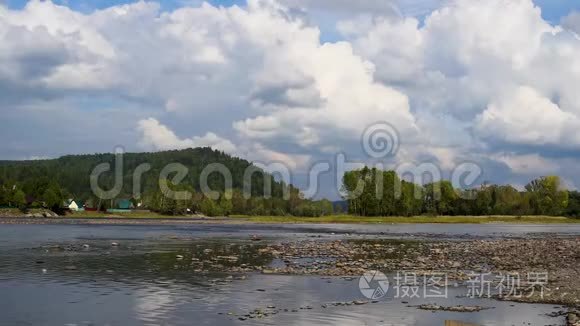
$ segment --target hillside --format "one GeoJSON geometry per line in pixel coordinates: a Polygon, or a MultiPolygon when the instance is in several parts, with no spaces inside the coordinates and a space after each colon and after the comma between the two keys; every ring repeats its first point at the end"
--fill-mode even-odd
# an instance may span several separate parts
{"type": "MultiPolygon", "coordinates": [[[[133,173],[138,166],[147,162],[152,168],[141,177],[142,195],[139,199],[146,208],[168,214],[180,214],[189,209],[210,215],[235,214],[298,215],[319,215],[332,212],[332,205],[328,201],[314,202],[301,198],[299,190],[289,185],[290,200],[282,199],[285,185],[275,180],[273,176],[260,170],[252,174],[251,192],[253,198],[247,199],[242,196],[244,174],[248,167],[256,168],[251,162],[208,148],[197,148],[150,153],[124,153],[123,158],[123,189],[116,199],[133,199],[133,173]],[[200,193],[200,176],[204,168],[210,163],[220,163],[227,167],[232,175],[233,198],[227,199],[222,196],[217,200],[209,200],[200,193]],[[179,163],[185,166],[188,171],[186,178],[174,190],[188,190],[195,195],[189,200],[171,200],[161,193],[159,185],[160,172],[169,163],[179,163]],[[269,178],[272,185],[272,198],[264,198],[264,181],[269,178]]],[[[62,207],[63,200],[70,198],[84,202],[89,201],[100,208],[115,208],[115,201],[102,201],[91,191],[90,176],[94,168],[101,163],[109,163],[114,170],[115,164],[115,154],[77,155],[64,156],[56,159],[28,161],[0,161],[0,207],[18,207],[22,209],[33,207],[46,207],[51,208],[62,207]]],[[[223,195],[225,183],[220,173],[212,173],[208,178],[208,183],[211,189],[223,195]]],[[[111,189],[114,183],[114,174],[110,171],[102,174],[99,179],[99,186],[105,190],[111,189]]]]}
{"type": "MultiPolygon", "coordinates": [[[[204,167],[211,163],[220,163],[227,167],[232,173],[234,189],[242,189],[244,171],[253,164],[245,160],[233,157],[224,153],[207,148],[189,149],[148,153],[126,153],[123,157],[123,190],[120,196],[131,197],[133,184],[132,178],[135,168],[144,163],[151,164],[151,169],[142,175],[143,193],[155,191],[158,187],[158,181],[161,170],[169,163],[182,163],[190,171],[183,183],[190,185],[196,190],[200,190],[199,177],[204,167]]],[[[58,182],[60,187],[76,198],[83,198],[87,199],[93,195],[90,186],[90,173],[99,163],[110,163],[114,168],[115,158],[114,154],[105,154],[79,155],[71,155],[49,160],[21,161],[0,161],[0,181],[22,184],[24,188],[30,187],[42,179],[47,179],[58,182]]],[[[255,173],[253,181],[257,185],[252,189],[253,195],[262,196],[264,178],[273,178],[267,174],[255,173]]],[[[214,190],[224,191],[224,183],[218,173],[213,173],[209,178],[208,182],[214,190]]],[[[101,176],[100,182],[103,186],[112,184],[114,176],[110,171],[101,176]]],[[[281,196],[282,190],[282,184],[272,179],[273,197],[281,196]]],[[[30,192],[34,189],[24,189],[30,192]]]]}

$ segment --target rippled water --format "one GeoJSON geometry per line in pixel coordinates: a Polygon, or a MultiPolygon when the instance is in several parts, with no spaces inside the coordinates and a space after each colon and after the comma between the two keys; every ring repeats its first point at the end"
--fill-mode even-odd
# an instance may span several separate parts
{"type": "Polygon", "coordinates": [[[256,274],[234,275],[220,272],[219,267],[209,272],[200,271],[189,259],[176,260],[177,255],[201,257],[216,255],[234,255],[240,258],[234,264],[262,265],[270,263],[270,257],[258,254],[264,242],[252,243],[248,236],[259,230],[269,242],[287,238],[320,236],[329,237],[329,233],[317,234],[312,230],[274,230],[208,226],[183,227],[161,226],[86,226],[61,225],[1,225],[0,233],[0,325],[302,325],[463,325],[459,322],[480,325],[527,325],[562,324],[562,318],[548,318],[545,314],[559,309],[550,305],[518,304],[488,300],[456,298],[467,293],[465,288],[451,288],[449,299],[411,300],[407,304],[392,298],[364,305],[332,306],[323,309],[322,304],[361,299],[357,280],[311,276],[281,276],[256,274]],[[428,312],[409,306],[429,302],[448,305],[460,304],[489,306],[495,309],[474,313],[428,312]],[[238,320],[256,308],[277,313],[260,319],[238,320]],[[119,242],[118,247],[111,246],[111,242],[119,242]]]}

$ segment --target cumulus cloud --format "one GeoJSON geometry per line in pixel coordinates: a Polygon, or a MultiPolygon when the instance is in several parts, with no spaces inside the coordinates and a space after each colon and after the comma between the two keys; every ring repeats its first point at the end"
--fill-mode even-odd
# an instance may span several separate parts
{"type": "Polygon", "coordinates": [[[235,156],[249,159],[263,164],[266,166],[274,162],[278,162],[286,164],[290,169],[298,169],[305,168],[309,162],[310,158],[308,155],[292,155],[272,150],[258,143],[248,144],[249,143],[236,144],[213,133],[209,132],[202,137],[196,136],[189,138],[180,138],[169,128],[153,118],[140,120],[137,127],[141,134],[140,146],[144,149],[151,150],[161,150],[180,149],[202,147],[209,147],[235,156]]]}
{"type": "Polygon", "coordinates": [[[542,157],[538,154],[528,154],[520,155],[513,153],[499,153],[491,157],[499,162],[505,163],[513,172],[520,174],[525,174],[533,176],[545,175],[557,173],[559,168],[558,164],[542,157]]]}
{"type": "Polygon", "coordinates": [[[556,104],[533,89],[528,87],[520,87],[497,101],[492,102],[486,110],[478,116],[476,126],[477,131],[487,137],[507,142],[540,146],[546,145],[567,147],[568,146],[578,147],[580,143],[580,137],[574,132],[580,128],[580,119],[572,113],[561,110],[556,104]]]}
{"type": "Polygon", "coordinates": [[[23,10],[15,11],[0,7],[0,35],[3,41],[3,63],[10,64],[12,71],[5,69],[0,70],[0,77],[9,78],[15,83],[21,82],[31,84],[37,87],[50,88],[54,90],[64,89],[75,89],[100,88],[112,82],[107,65],[116,55],[114,50],[107,40],[90,23],[90,17],[81,14],[64,7],[58,7],[50,2],[29,1],[23,10]]]}
{"type": "Polygon", "coordinates": [[[370,13],[385,16],[414,16],[426,14],[439,7],[444,4],[447,0],[361,0],[357,1],[341,0],[281,0],[282,3],[291,7],[295,7],[306,8],[306,10],[320,10],[343,13],[358,13],[365,14],[370,13]]]}
{"type": "MultiPolygon", "coordinates": [[[[380,17],[363,17],[339,23],[339,29],[354,46],[354,52],[376,64],[375,76],[385,84],[394,86],[410,98],[413,113],[427,138],[440,140],[439,145],[448,144],[461,158],[464,151],[501,151],[499,143],[531,146],[542,154],[556,147],[564,149],[578,145],[578,140],[572,131],[577,125],[580,112],[578,92],[570,89],[580,78],[580,44],[577,37],[558,26],[551,25],[542,18],[540,9],[528,0],[491,0],[487,1],[459,1],[451,2],[427,16],[423,24],[414,18],[380,17]],[[467,144],[457,144],[460,139],[471,139],[467,144]]],[[[570,27],[576,16],[571,16],[566,21],[570,27]]]]}
{"type": "Polygon", "coordinates": [[[566,28],[567,28],[576,33],[580,34],[580,12],[574,12],[566,16],[562,21],[562,25],[566,28]]]}
{"type": "Polygon", "coordinates": [[[89,110],[93,117],[112,104],[127,103],[144,109],[123,123],[138,127],[127,132],[144,148],[155,150],[201,146],[208,146],[253,160],[286,161],[295,168],[305,167],[314,160],[337,151],[352,153],[360,149],[360,136],[368,125],[385,120],[398,128],[402,145],[394,163],[426,160],[439,162],[447,171],[463,160],[482,160],[491,171],[507,167],[514,175],[554,169],[561,164],[554,156],[566,156],[575,161],[570,151],[580,147],[580,139],[575,132],[580,125],[580,40],[578,36],[578,14],[570,14],[559,27],[546,22],[532,0],[463,0],[459,1],[401,0],[395,5],[403,9],[402,15],[392,14],[393,2],[377,1],[248,0],[246,6],[217,7],[206,3],[164,12],[157,3],[139,2],[83,13],[45,1],[32,0],[20,11],[0,6],[0,93],[0,104],[14,112],[30,105],[41,106],[42,101],[64,98],[78,104],[77,116],[89,110]],[[336,25],[343,38],[335,42],[321,42],[321,30],[303,13],[328,10],[334,5],[343,13],[354,13],[336,25]],[[424,20],[403,12],[413,6],[428,8],[424,20]]]}
{"type": "Polygon", "coordinates": [[[229,153],[235,153],[236,147],[228,140],[220,137],[215,134],[210,132],[201,137],[196,136],[191,138],[180,139],[174,132],[154,118],[150,118],[138,121],[138,128],[142,135],[141,145],[145,148],[151,148],[157,150],[179,149],[201,147],[208,147],[229,153]]]}

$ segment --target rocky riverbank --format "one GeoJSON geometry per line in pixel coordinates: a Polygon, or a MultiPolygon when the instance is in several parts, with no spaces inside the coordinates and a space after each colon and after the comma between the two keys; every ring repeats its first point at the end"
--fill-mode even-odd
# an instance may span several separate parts
{"type": "MultiPolygon", "coordinates": [[[[462,285],[468,287],[474,276],[487,275],[491,290],[490,295],[499,300],[555,304],[580,309],[580,242],[580,237],[558,233],[532,233],[516,236],[494,237],[459,235],[445,235],[451,240],[439,240],[436,234],[392,234],[374,231],[359,234],[352,228],[345,234],[333,229],[323,232],[307,229],[292,229],[293,236],[274,237],[270,229],[256,229],[253,225],[251,231],[244,239],[221,239],[217,243],[185,232],[166,237],[170,245],[179,243],[180,251],[161,253],[145,253],[144,257],[150,270],[199,274],[226,273],[233,279],[244,279],[247,273],[298,275],[315,275],[327,277],[342,277],[355,281],[366,272],[372,270],[382,271],[391,278],[398,272],[415,274],[420,283],[424,276],[445,274],[450,286],[462,285]],[[399,238],[417,240],[394,240],[391,236],[399,238]]],[[[86,243],[53,244],[39,249],[51,255],[69,251],[90,253],[108,256],[130,251],[129,257],[139,262],[131,243],[121,242],[112,244],[86,243]]],[[[569,313],[568,318],[575,324],[578,320],[576,312],[564,310],[562,316],[569,313]]],[[[229,232],[240,231],[233,227],[222,230],[229,232]]],[[[89,266],[74,266],[84,271],[89,266]]],[[[33,219],[37,221],[54,219],[33,219]]]]}
{"type": "Polygon", "coordinates": [[[275,243],[257,248],[257,255],[272,257],[274,263],[267,265],[235,264],[238,260],[237,256],[213,257],[208,262],[202,257],[192,257],[192,264],[198,266],[197,270],[202,270],[216,266],[216,261],[227,261],[231,264],[218,264],[219,269],[240,273],[256,271],[266,274],[311,275],[357,277],[370,270],[379,270],[387,273],[404,272],[416,274],[421,281],[422,276],[444,273],[452,284],[469,284],[475,277],[484,276],[489,285],[491,295],[502,300],[559,304],[580,307],[580,252],[580,238],[558,239],[515,239],[460,241],[434,241],[352,240],[320,241],[316,240],[275,243]]]}
{"type": "MultiPolygon", "coordinates": [[[[489,288],[487,293],[481,292],[476,295],[483,297],[490,296],[500,300],[558,304],[580,308],[580,238],[549,238],[458,241],[436,241],[432,240],[410,241],[375,239],[345,239],[332,241],[323,239],[283,241],[265,241],[259,236],[251,236],[246,242],[217,246],[194,245],[195,250],[181,251],[174,256],[174,269],[200,273],[223,272],[235,275],[257,272],[265,274],[310,275],[342,277],[356,279],[369,270],[379,270],[390,276],[398,272],[416,275],[419,283],[425,276],[446,275],[449,286],[459,285],[489,288]]],[[[80,245],[76,247],[64,247],[59,250],[87,250],[80,245]]],[[[172,240],[188,241],[176,237],[172,240]]],[[[49,248],[50,252],[59,249],[49,248]]]]}
{"type": "Polygon", "coordinates": [[[5,209],[0,209],[0,218],[5,219],[7,222],[13,219],[26,218],[30,219],[45,218],[56,218],[60,216],[50,210],[46,209],[31,209],[24,212],[18,209],[7,209],[3,208],[5,209]]]}

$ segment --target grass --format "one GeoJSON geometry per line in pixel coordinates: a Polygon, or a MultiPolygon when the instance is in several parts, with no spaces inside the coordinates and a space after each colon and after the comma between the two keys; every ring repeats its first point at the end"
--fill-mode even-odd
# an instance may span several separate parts
{"type": "MultiPolygon", "coordinates": [[[[185,216],[167,216],[156,213],[155,212],[143,211],[124,212],[120,213],[117,212],[113,213],[106,213],[90,211],[82,211],[78,212],[71,212],[66,215],[60,217],[69,218],[149,218],[153,219],[158,218],[185,218],[185,216]]],[[[25,214],[20,210],[16,208],[0,208],[0,216],[7,217],[22,217],[28,214],[42,213],[45,209],[39,209],[35,208],[29,209],[25,214]]]]}
{"type": "MultiPolygon", "coordinates": [[[[423,224],[427,223],[446,224],[478,224],[495,223],[518,224],[573,224],[580,223],[580,219],[575,219],[563,217],[541,216],[425,216],[403,217],[364,217],[348,215],[337,215],[318,217],[271,216],[258,216],[236,215],[231,217],[227,220],[242,223],[246,222],[251,223],[278,223],[295,224],[299,223],[344,224],[423,224]]],[[[192,218],[192,216],[169,216],[147,211],[143,211],[120,213],[102,213],[96,212],[84,211],[82,212],[76,212],[66,215],[66,218],[122,218],[161,219],[184,218],[192,218]]],[[[0,216],[13,217],[17,217],[24,215],[18,209],[4,208],[0,208],[0,216]]],[[[37,212],[34,209],[29,211],[31,213],[37,212]]]]}
{"type": "Polygon", "coordinates": [[[163,215],[155,212],[145,211],[119,212],[110,213],[106,213],[90,211],[80,211],[78,212],[73,212],[66,215],[65,217],[70,218],[146,218],[157,219],[180,218],[185,218],[189,216],[173,216],[163,215]]]}
{"type": "Polygon", "coordinates": [[[433,216],[395,217],[363,217],[348,215],[332,215],[334,216],[312,217],[262,216],[232,216],[231,219],[238,219],[256,223],[324,223],[367,224],[423,224],[427,223],[448,224],[476,224],[497,223],[520,224],[551,224],[580,223],[580,219],[574,219],[563,217],[539,216],[523,216],[519,217],[515,216],[433,216]]]}

